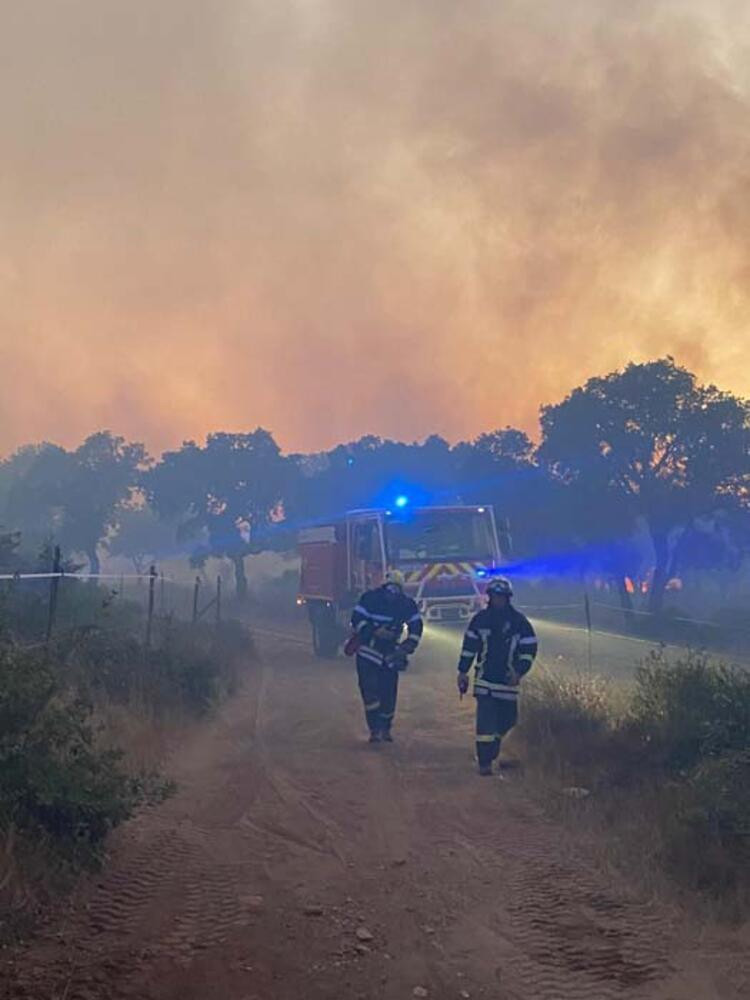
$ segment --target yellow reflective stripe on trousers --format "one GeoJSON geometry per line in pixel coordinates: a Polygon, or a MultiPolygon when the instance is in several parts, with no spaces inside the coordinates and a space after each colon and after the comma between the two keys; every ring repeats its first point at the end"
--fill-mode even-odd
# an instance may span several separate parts
{"type": "Polygon", "coordinates": [[[365,703],[365,711],[371,711],[380,708],[380,701],[377,701],[369,703],[365,703]]]}
{"type": "Polygon", "coordinates": [[[499,738],[495,735],[483,735],[477,734],[475,738],[477,743],[490,743],[494,742],[499,738]]]}

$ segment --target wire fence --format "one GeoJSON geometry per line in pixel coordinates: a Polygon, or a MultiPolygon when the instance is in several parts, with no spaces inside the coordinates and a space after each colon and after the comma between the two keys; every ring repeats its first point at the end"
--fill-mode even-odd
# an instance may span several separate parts
{"type": "MultiPolygon", "coordinates": [[[[120,573],[66,572],[59,547],[55,549],[49,571],[0,573],[0,638],[31,648],[44,647],[65,637],[98,632],[122,632],[137,637],[146,650],[172,621],[220,624],[225,611],[222,576],[196,575],[191,582],[175,579],[152,564],[146,572],[120,573]]],[[[638,607],[624,607],[583,591],[571,599],[569,590],[547,591],[537,595],[530,591],[518,596],[518,606],[533,618],[546,619],[561,627],[585,633],[590,660],[593,637],[598,637],[597,649],[604,650],[608,636],[649,644],[701,648],[750,662],[750,616],[718,612],[715,619],[684,614],[668,608],[659,615],[638,607]]],[[[283,606],[286,594],[275,595],[283,606]]]]}
{"type": "Polygon", "coordinates": [[[0,573],[0,637],[29,649],[45,647],[67,635],[119,631],[140,636],[145,650],[151,646],[157,628],[176,620],[194,623],[212,621],[218,626],[222,621],[223,609],[221,575],[212,581],[204,576],[196,576],[191,586],[173,579],[153,565],[144,573],[81,573],[64,571],[61,549],[55,548],[51,570],[44,572],[0,573]]]}
{"type": "Polygon", "coordinates": [[[668,608],[659,613],[594,599],[585,591],[577,600],[546,603],[521,603],[517,605],[532,617],[550,620],[556,624],[587,633],[590,658],[593,636],[624,639],[656,646],[661,645],[703,649],[747,661],[750,657],[750,619],[743,616],[738,622],[736,612],[717,613],[717,619],[693,617],[668,608]]]}

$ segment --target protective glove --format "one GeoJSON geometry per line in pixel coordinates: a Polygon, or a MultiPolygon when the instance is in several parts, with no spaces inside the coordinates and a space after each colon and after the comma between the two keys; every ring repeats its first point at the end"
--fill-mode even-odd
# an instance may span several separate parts
{"type": "Polygon", "coordinates": [[[400,648],[408,655],[410,655],[414,653],[417,647],[417,641],[412,638],[407,638],[400,644],[400,648]]]}
{"type": "Polygon", "coordinates": [[[459,671],[457,679],[457,686],[460,694],[464,696],[467,692],[469,687],[469,678],[467,674],[459,671]]]}
{"type": "Polygon", "coordinates": [[[405,652],[398,646],[390,655],[386,657],[385,664],[391,669],[401,672],[407,669],[408,663],[408,658],[405,652]]]}

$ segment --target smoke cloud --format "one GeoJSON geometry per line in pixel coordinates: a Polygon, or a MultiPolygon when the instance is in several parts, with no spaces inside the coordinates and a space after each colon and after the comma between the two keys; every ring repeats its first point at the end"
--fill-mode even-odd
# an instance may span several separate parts
{"type": "Polygon", "coordinates": [[[368,432],[414,439],[437,431],[452,439],[511,422],[534,432],[538,409],[597,372],[667,353],[723,387],[750,394],[750,7],[742,0],[348,0],[54,0],[1,0],[0,57],[0,452],[35,438],[71,444],[105,426],[159,449],[208,432],[268,426],[287,449],[315,449],[368,432]]]}

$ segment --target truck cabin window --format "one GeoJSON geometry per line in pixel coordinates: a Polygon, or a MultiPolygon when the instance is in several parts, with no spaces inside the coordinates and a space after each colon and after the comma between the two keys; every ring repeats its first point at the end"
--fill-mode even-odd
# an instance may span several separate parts
{"type": "Polygon", "coordinates": [[[486,560],[494,551],[494,544],[489,517],[478,512],[465,513],[443,512],[418,512],[410,518],[391,522],[388,527],[389,556],[394,562],[417,560],[449,560],[453,559],[486,560]]]}

